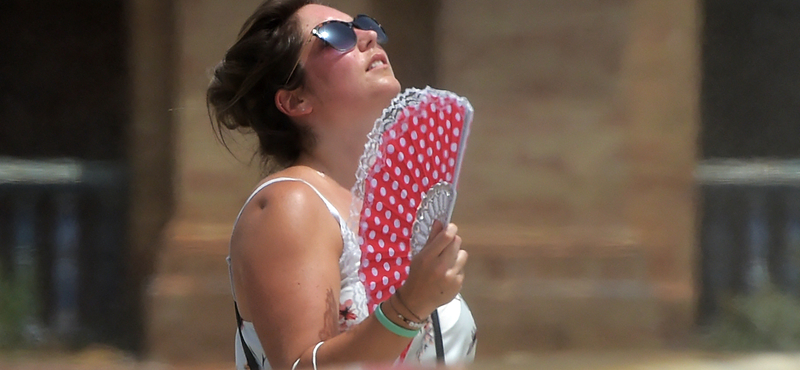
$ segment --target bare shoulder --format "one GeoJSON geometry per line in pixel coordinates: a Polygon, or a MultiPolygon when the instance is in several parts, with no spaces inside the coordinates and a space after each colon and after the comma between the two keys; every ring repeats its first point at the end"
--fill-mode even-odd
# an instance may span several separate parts
{"type": "Polygon", "coordinates": [[[261,184],[279,178],[287,178],[286,180],[274,182],[257,192],[244,208],[234,230],[231,241],[232,253],[243,252],[249,254],[251,248],[265,249],[278,248],[284,252],[288,248],[328,248],[341,249],[338,225],[320,196],[309,184],[313,185],[313,177],[301,168],[282,171],[263,180],[261,184]]]}

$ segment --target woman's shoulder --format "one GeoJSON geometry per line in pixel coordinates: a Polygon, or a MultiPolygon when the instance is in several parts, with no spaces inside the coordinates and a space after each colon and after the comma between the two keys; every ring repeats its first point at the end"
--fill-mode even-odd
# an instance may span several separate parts
{"type": "Polygon", "coordinates": [[[338,228],[333,220],[327,207],[316,190],[315,181],[308,169],[291,168],[271,175],[261,180],[250,200],[243,208],[234,228],[232,243],[241,239],[262,239],[268,236],[270,240],[279,240],[283,238],[304,238],[307,230],[328,231],[333,235],[338,235],[338,228]],[[328,224],[332,227],[322,226],[328,224]]]}

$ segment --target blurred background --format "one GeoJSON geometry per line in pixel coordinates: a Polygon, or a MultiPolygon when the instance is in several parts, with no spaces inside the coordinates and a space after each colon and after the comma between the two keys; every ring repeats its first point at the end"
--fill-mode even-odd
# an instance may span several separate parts
{"type": "MultiPolygon", "coordinates": [[[[479,326],[479,367],[620,368],[622,363],[703,364],[752,359],[753,368],[800,368],[800,303],[800,35],[800,1],[779,0],[331,0],[326,3],[351,14],[368,13],[381,21],[391,38],[386,48],[403,87],[435,86],[469,98],[476,111],[454,217],[471,257],[464,292],[479,326]]],[[[234,135],[230,153],[214,138],[204,101],[210,70],[220,59],[259,0],[1,0],[0,5],[0,368],[76,367],[232,368],[235,321],[225,259],[233,219],[261,175],[253,138],[234,135]]]]}

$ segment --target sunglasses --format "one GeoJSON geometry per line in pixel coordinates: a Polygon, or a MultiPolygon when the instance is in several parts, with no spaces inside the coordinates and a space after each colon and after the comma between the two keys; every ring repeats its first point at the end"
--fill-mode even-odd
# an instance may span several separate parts
{"type": "MultiPolygon", "coordinates": [[[[312,29],[311,35],[317,37],[327,45],[340,52],[347,52],[351,50],[356,46],[358,39],[354,29],[358,29],[368,31],[375,31],[377,35],[377,43],[384,44],[389,40],[382,26],[374,18],[361,14],[356,16],[352,22],[348,22],[337,20],[332,20],[321,23],[312,29]]],[[[287,85],[291,79],[300,62],[300,58],[298,58],[287,79],[285,85],[287,85]]],[[[309,36],[308,43],[312,40],[309,36]]]]}

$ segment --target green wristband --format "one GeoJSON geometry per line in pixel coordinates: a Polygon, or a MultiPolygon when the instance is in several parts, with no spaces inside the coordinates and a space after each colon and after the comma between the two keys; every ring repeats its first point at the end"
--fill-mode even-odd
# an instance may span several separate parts
{"type": "Polygon", "coordinates": [[[377,306],[377,307],[374,313],[380,323],[387,329],[393,333],[402,337],[411,338],[415,337],[418,333],[419,329],[415,330],[402,327],[388,319],[382,310],[382,303],[377,306]]]}

